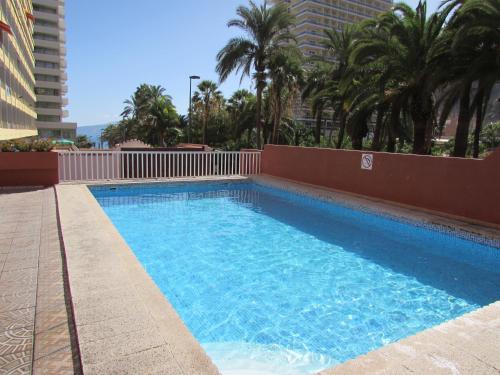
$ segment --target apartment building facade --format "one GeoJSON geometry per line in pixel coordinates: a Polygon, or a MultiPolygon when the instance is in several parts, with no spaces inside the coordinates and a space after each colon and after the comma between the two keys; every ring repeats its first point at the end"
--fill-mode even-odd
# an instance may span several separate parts
{"type": "Polygon", "coordinates": [[[33,51],[33,20],[31,0],[0,0],[0,141],[4,140],[36,136],[37,130],[35,123],[36,116],[34,87],[35,83],[34,74],[34,67],[35,61],[33,51]]]}
{"type": "Polygon", "coordinates": [[[47,138],[55,138],[76,139],[76,123],[63,122],[68,115],[68,111],[64,109],[68,102],[66,96],[67,92],[66,53],[65,40],[64,0],[33,0],[33,14],[35,18],[34,29],[34,49],[35,65],[34,72],[35,80],[36,110],[37,116],[36,125],[40,137],[47,138]]]}
{"type": "MultiPolygon", "coordinates": [[[[344,25],[356,23],[363,20],[376,17],[377,15],[390,9],[392,5],[392,0],[272,0],[273,4],[285,4],[291,13],[295,15],[297,21],[291,30],[296,37],[298,47],[306,57],[323,54],[325,50],[323,45],[325,40],[324,29],[331,29],[342,30],[344,25]]],[[[309,125],[313,125],[314,121],[307,105],[302,105],[298,103],[294,111],[296,120],[309,125]]]]}

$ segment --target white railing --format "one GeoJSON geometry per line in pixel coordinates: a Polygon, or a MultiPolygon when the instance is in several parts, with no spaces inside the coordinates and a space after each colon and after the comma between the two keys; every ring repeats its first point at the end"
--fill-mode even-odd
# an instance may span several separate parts
{"type": "Polygon", "coordinates": [[[260,174],[261,155],[260,151],[219,152],[147,151],[71,151],[59,153],[59,181],[89,181],[139,179],[161,179],[170,178],[251,175],[260,174]]]}

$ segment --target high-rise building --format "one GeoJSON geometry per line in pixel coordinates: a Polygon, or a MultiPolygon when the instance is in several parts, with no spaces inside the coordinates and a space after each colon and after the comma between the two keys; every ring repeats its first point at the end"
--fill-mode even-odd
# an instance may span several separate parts
{"type": "Polygon", "coordinates": [[[292,31],[296,36],[298,45],[306,57],[317,54],[321,54],[324,50],[323,43],[325,39],[324,29],[334,29],[341,30],[345,24],[351,24],[359,22],[363,20],[376,17],[377,15],[390,9],[392,2],[391,0],[273,0],[274,3],[282,3],[287,5],[290,12],[296,16],[297,21],[292,31]]]}
{"type": "Polygon", "coordinates": [[[36,124],[40,137],[49,138],[59,138],[74,139],[76,135],[76,123],[63,122],[64,118],[68,116],[68,112],[63,108],[69,103],[65,97],[67,92],[66,55],[65,41],[64,0],[33,0],[33,13],[35,18],[34,33],[35,80],[36,106],[37,117],[36,124]]]}
{"type": "Polygon", "coordinates": [[[4,140],[36,136],[37,132],[35,121],[36,116],[34,87],[35,83],[33,72],[35,62],[33,52],[33,21],[31,0],[0,0],[0,140],[4,140]]]}
{"type": "MultiPolygon", "coordinates": [[[[325,29],[333,29],[342,30],[344,25],[356,23],[363,20],[376,17],[377,15],[390,9],[392,5],[392,0],[271,0],[275,4],[285,4],[291,13],[295,15],[296,19],[296,23],[291,30],[296,37],[298,47],[307,58],[316,55],[322,55],[325,49],[323,45],[326,38],[324,32],[325,29]]],[[[302,106],[298,105],[294,111],[297,120],[312,125],[314,121],[307,106],[302,106]]]]}

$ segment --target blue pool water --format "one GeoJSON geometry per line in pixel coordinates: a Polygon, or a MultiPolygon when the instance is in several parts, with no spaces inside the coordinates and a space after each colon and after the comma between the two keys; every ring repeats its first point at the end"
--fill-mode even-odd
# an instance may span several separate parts
{"type": "Polygon", "coordinates": [[[268,187],[247,183],[230,184],[146,185],[114,187],[95,187],[91,190],[147,271],[172,304],[196,338],[200,341],[217,365],[228,374],[244,370],[266,373],[306,374],[329,367],[453,318],[500,299],[500,250],[473,242],[389,219],[268,187]]]}

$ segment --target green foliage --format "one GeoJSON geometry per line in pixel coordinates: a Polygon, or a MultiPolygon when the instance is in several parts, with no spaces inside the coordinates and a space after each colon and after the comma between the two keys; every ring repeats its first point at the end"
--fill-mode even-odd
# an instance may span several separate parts
{"type": "Polygon", "coordinates": [[[491,123],[484,127],[481,133],[480,140],[485,149],[491,150],[496,148],[500,146],[500,120],[499,122],[491,123]]]}
{"type": "Polygon", "coordinates": [[[44,140],[35,140],[31,141],[21,140],[13,140],[7,141],[0,142],[0,152],[29,152],[33,151],[38,152],[47,152],[52,150],[53,148],[52,144],[48,141],[44,140]]]}
{"type": "Polygon", "coordinates": [[[30,152],[32,149],[32,143],[28,141],[22,140],[16,140],[12,143],[14,143],[14,147],[17,151],[22,152],[30,152]]]}
{"type": "Polygon", "coordinates": [[[48,152],[52,150],[53,148],[53,146],[51,142],[47,140],[38,139],[33,141],[31,147],[32,145],[32,150],[38,152],[48,152]]]}
{"type": "Polygon", "coordinates": [[[75,146],[79,148],[79,149],[86,148],[90,148],[94,147],[94,143],[85,135],[81,135],[76,138],[75,146]]]}
{"type": "Polygon", "coordinates": [[[177,114],[171,100],[162,87],[142,84],[125,104],[121,122],[106,127],[102,136],[111,146],[129,139],[137,139],[156,146],[166,146],[189,140],[228,150],[261,147],[262,143],[361,149],[392,152],[463,156],[470,155],[476,157],[487,150],[498,146],[498,124],[483,126],[487,104],[490,100],[493,85],[500,80],[500,37],[498,0],[445,0],[437,12],[428,15],[426,1],[421,1],[415,9],[403,3],[396,3],[389,11],[355,25],[348,25],[341,30],[329,29],[324,30],[325,53],[305,60],[297,48],[294,37],[289,31],[295,20],[284,6],[255,5],[254,1],[237,9],[237,18],[229,21],[227,26],[239,28],[242,34],[229,40],[217,55],[216,70],[222,83],[232,72],[251,77],[256,91],[255,95],[245,90],[238,90],[230,98],[224,99],[215,81],[202,81],[194,94],[190,129],[186,117],[177,114]],[[460,107],[457,134],[451,142],[437,144],[436,140],[453,107],[460,107]],[[296,123],[293,110],[299,99],[309,106],[314,120],[313,126],[296,123]],[[324,128],[326,121],[333,122],[333,130],[324,128]],[[470,129],[474,116],[475,129],[470,129]]]}
{"type": "Polygon", "coordinates": [[[154,146],[159,146],[163,147],[175,144],[182,136],[182,131],[179,127],[180,121],[171,97],[165,94],[165,89],[160,86],[142,84],[136,90],[132,97],[124,102],[125,107],[122,113],[122,120],[117,124],[112,124],[105,128],[100,139],[112,146],[133,139],[137,139],[154,146]]]}
{"type": "Polygon", "coordinates": [[[0,142],[0,151],[3,152],[14,152],[16,151],[14,145],[12,141],[4,141],[0,142]]]}
{"type": "Polygon", "coordinates": [[[217,55],[217,63],[216,70],[219,75],[221,82],[225,81],[230,74],[234,72],[240,73],[244,76],[251,76],[255,82],[256,90],[256,142],[257,148],[261,148],[261,136],[262,94],[268,83],[266,79],[270,64],[271,56],[281,50],[286,49],[289,42],[295,40],[294,36],[289,32],[289,27],[294,24],[295,19],[285,5],[281,4],[271,7],[265,2],[259,7],[251,0],[248,6],[239,6],[236,13],[238,18],[228,21],[228,27],[238,27],[245,35],[230,39],[217,55]]]}

